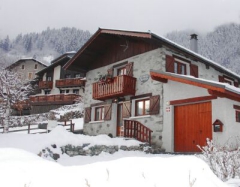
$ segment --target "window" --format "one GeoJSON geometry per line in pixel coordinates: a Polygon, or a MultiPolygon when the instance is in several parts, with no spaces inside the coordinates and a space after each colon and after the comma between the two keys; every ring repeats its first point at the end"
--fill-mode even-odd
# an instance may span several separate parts
{"type": "Polygon", "coordinates": [[[36,64],[35,63],[34,69],[38,69],[38,65],[36,64]]]}
{"type": "Polygon", "coordinates": [[[30,73],[28,75],[28,79],[30,80],[34,77],[32,75],[34,74],[30,73]]]}
{"type": "Polygon", "coordinates": [[[66,73],[65,78],[71,78],[71,74],[67,74],[66,73]]]}
{"type": "Polygon", "coordinates": [[[51,81],[52,79],[52,77],[48,76],[47,79],[47,81],[51,81]]]}
{"type": "Polygon", "coordinates": [[[69,93],[69,90],[66,90],[66,93],[69,93]]]}
{"type": "Polygon", "coordinates": [[[65,90],[60,90],[60,94],[64,94],[65,92],[65,90]]]}
{"type": "Polygon", "coordinates": [[[174,64],[174,73],[185,75],[186,75],[186,64],[185,64],[175,61],[174,64]]]}
{"type": "Polygon", "coordinates": [[[45,95],[46,95],[50,94],[50,90],[45,90],[45,95]]]}
{"type": "Polygon", "coordinates": [[[136,111],[135,109],[136,114],[134,115],[138,116],[145,115],[149,115],[150,103],[150,101],[148,97],[147,99],[139,100],[136,101],[136,105],[135,105],[136,107],[136,111]]]}
{"type": "Polygon", "coordinates": [[[240,111],[236,110],[236,122],[240,122],[240,111]]]}
{"type": "Polygon", "coordinates": [[[79,95],[79,89],[75,89],[74,88],[73,93],[79,95]]]}
{"type": "Polygon", "coordinates": [[[105,115],[104,110],[104,106],[100,106],[102,107],[96,107],[95,110],[95,121],[99,121],[104,120],[104,113],[105,115]]]}
{"type": "Polygon", "coordinates": [[[23,65],[20,67],[23,69],[25,69],[25,66],[23,65]]]}
{"type": "Polygon", "coordinates": [[[81,76],[81,74],[79,73],[77,74],[75,74],[75,78],[80,78],[81,76]]]}
{"type": "Polygon", "coordinates": [[[120,67],[122,68],[117,69],[117,76],[124,75],[126,75],[126,66],[124,67],[120,67]]]}

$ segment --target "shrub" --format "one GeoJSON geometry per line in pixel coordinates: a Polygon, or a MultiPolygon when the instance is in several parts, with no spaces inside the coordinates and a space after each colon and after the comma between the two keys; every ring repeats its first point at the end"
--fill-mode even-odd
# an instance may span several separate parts
{"type": "Polygon", "coordinates": [[[205,161],[206,161],[212,170],[221,180],[225,181],[231,178],[240,177],[240,146],[239,148],[240,142],[240,138],[238,137],[232,137],[234,138],[230,138],[224,146],[217,145],[213,140],[207,139],[207,145],[203,147],[198,146],[201,150],[203,154],[202,156],[205,161]]]}

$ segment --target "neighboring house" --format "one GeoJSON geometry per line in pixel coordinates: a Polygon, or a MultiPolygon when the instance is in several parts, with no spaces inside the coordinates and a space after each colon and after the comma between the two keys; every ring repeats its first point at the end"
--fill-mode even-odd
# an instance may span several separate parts
{"type": "MultiPolygon", "coordinates": [[[[20,59],[9,66],[5,68],[8,70],[18,73],[20,79],[25,83],[31,83],[33,87],[38,84],[38,79],[37,81],[35,73],[47,67],[47,64],[45,64],[33,58],[22,58],[20,59]]],[[[29,101],[21,101],[12,106],[12,115],[29,115],[30,113],[30,106],[28,102],[29,101]]],[[[28,94],[31,95],[38,92],[37,88],[30,93],[28,94]]]]}
{"type": "Polygon", "coordinates": [[[12,64],[6,68],[6,69],[17,72],[19,74],[19,78],[23,81],[27,83],[28,82],[33,80],[37,77],[36,76],[35,74],[39,71],[47,67],[47,65],[33,58],[22,58],[12,64]]]}
{"type": "Polygon", "coordinates": [[[68,52],[53,60],[50,65],[46,68],[36,73],[39,79],[39,88],[41,91],[41,93],[30,97],[31,105],[32,106],[31,113],[32,114],[47,112],[52,109],[55,109],[61,106],[69,104],[73,104],[76,100],[80,96],[84,93],[85,79],[85,73],[81,73],[74,71],[68,70],[64,70],[62,67],[71,59],[75,52],[68,52]]]}
{"type": "MultiPolygon", "coordinates": [[[[240,129],[240,90],[238,87],[240,80],[240,76],[188,49],[166,39],[149,32],[141,32],[127,31],[103,29],[99,29],[63,68],[68,69],[73,69],[77,71],[86,73],[86,81],[84,98],[85,114],[84,133],[89,135],[106,134],[114,137],[118,136],[133,137],[142,141],[147,141],[163,150],[171,152],[194,152],[199,151],[197,145],[202,146],[206,144],[206,138],[214,139],[221,144],[225,142],[232,136],[239,135],[240,129]]],[[[197,36],[192,34],[191,43],[192,49],[197,50],[197,36]]]]}

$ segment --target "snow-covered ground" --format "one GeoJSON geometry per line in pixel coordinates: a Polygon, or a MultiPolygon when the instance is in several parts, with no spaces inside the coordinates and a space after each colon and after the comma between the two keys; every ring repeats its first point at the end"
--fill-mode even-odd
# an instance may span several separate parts
{"type": "Polygon", "coordinates": [[[177,187],[213,187],[240,186],[240,179],[232,179],[227,182],[223,182],[214,175],[206,163],[196,156],[172,155],[163,154],[157,155],[151,155],[136,151],[126,152],[120,151],[112,155],[106,153],[102,153],[98,156],[81,156],[71,157],[63,154],[57,162],[49,159],[36,156],[42,149],[49,147],[53,144],[57,145],[57,151],[61,153],[59,146],[70,144],[75,145],[81,145],[85,143],[90,143],[90,145],[138,145],[140,142],[133,140],[125,140],[122,138],[111,138],[105,135],[101,135],[94,137],[70,133],[60,126],[58,126],[51,132],[47,134],[16,134],[12,133],[6,134],[0,134],[0,186],[7,187],[68,187],[78,187],[82,186],[91,187],[124,187],[165,187],[177,187]]]}

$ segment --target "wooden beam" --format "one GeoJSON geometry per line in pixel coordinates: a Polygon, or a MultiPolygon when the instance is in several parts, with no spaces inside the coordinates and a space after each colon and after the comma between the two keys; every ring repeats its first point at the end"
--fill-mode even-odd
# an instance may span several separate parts
{"type": "Polygon", "coordinates": [[[226,98],[236,101],[240,102],[240,95],[233,93],[229,91],[225,90],[225,92],[221,92],[214,90],[208,90],[209,94],[219,97],[226,98]]]}
{"type": "Polygon", "coordinates": [[[177,100],[170,101],[170,105],[177,105],[181,104],[194,103],[198,102],[207,101],[215,99],[217,99],[217,96],[204,96],[200,97],[197,97],[185,99],[177,100]]]}

